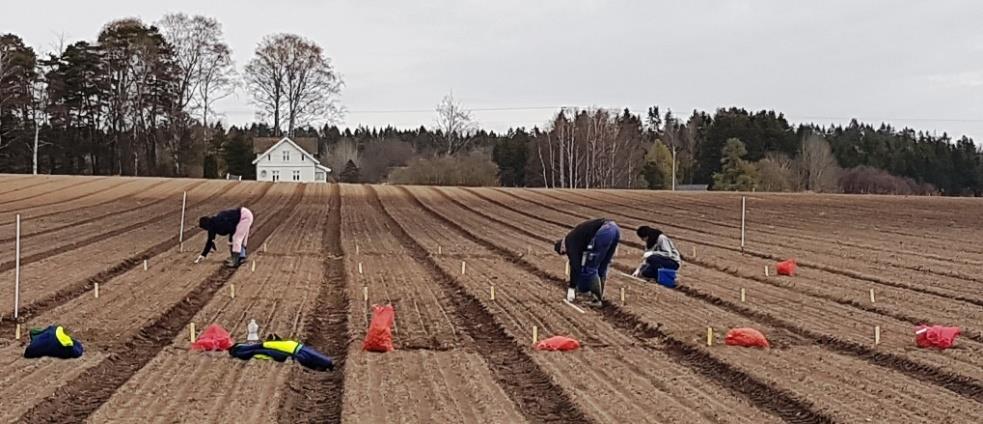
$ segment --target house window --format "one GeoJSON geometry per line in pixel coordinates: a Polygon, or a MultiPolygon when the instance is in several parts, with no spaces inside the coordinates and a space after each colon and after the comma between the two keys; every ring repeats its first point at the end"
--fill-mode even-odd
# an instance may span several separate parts
{"type": "Polygon", "coordinates": [[[271,161],[271,154],[268,154],[268,161],[271,161]]]}
{"type": "Polygon", "coordinates": [[[301,179],[301,171],[297,170],[293,170],[292,173],[292,177],[293,181],[300,181],[301,179]]]}
{"type": "Polygon", "coordinates": [[[264,171],[261,171],[261,177],[262,179],[266,179],[268,174],[266,170],[262,170],[264,171]]]}
{"type": "Polygon", "coordinates": [[[302,155],[302,161],[306,161],[306,155],[302,155]]]}
{"type": "Polygon", "coordinates": [[[284,150],[282,156],[284,162],[288,162],[290,161],[289,152],[290,154],[289,150],[284,150]]]}
{"type": "Polygon", "coordinates": [[[275,182],[279,181],[279,171],[275,170],[273,171],[272,172],[272,181],[275,182]]]}

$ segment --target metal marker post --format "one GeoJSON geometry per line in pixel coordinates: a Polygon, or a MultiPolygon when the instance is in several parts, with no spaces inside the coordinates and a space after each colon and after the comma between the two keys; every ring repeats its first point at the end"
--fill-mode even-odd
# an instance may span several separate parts
{"type": "Polygon", "coordinates": [[[746,219],[746,196],[742,196],[741,224],[741,248],[743,252],[745,246],[745,242],[746,238],[745,237],[746,229],[745,225],[746,219]]]}
{"type": "Polygon", "coordinates": [[[15,322],[19,316],[19,291],[20,269],[20,243],[21,223],[20,214],[16,214],[16,232],[15,255],[15,295],[14,316],[15,322]]]}

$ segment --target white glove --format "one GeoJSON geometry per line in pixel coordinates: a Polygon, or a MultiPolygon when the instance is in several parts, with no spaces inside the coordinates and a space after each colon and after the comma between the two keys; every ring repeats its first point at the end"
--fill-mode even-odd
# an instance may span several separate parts
{"type": "Polygon", "coordinates": [[[639,278],[640,274],[640,270],[636,269],[632,274],[632,277],[639,278]]]}
{"type": "Polygon", "coordinates": [[[194,264],[198,264],[205,259],[205,257],[201,255],[200,255],[194,260],[194,264]]]}
{"type": "Polygon", "coordinates": [[[575,289],[572,288],[568,288],[567,292],[566,299],[569,302],[573,302],[575,299],[576,294],[575,289]]]}

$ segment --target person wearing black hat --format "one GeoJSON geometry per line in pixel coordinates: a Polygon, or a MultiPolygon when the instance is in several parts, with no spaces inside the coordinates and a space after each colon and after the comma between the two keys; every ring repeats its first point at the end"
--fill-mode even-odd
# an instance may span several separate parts
{"type": "Polygon", "coordinates": [[[227,262],[227,266],[235,268],[241,265],[246,259],[246,246],[249,234],[254,217],[249,208],[241,207],[222,211],[211,217],[201,217],[199,221],[199,227],[208,232],[206,243],[202,252],[195,260],[196,264],[204,260],[210,252],[217,249],[214,242],[216,235],[229,236],[230,252],[230,257],[227,262]]]}
{"type": "Polygon", "coordinates": [[[558,255],[567,255],[569,263],[569,284],[567,294],[567,300],[573,302],[576,297],[576,292],[590,292],[592,306],[603,306],[603,292],[609,266],[614,255],[620,239],[620,229],[613,220],[601,218],[587,221],[578,225],[565,236],[554,244],[554,249],[558,255]]]}
{"type": "Polygon", "coordinates": [[[642,226],[637,229],[636,233],[641,240],[645,243],[646,248],[643,254],[643,261],[632,275],[636,277],[653,278],[657,278],[658,269],[664,269],[679,270],[681,259],[679,252],[670,238],[660,230],[647,226],[642,226]]]}

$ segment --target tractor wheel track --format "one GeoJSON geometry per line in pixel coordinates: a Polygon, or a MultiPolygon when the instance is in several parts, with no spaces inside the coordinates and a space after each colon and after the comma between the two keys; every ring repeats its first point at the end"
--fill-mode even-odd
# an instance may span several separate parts
{"type": "MultiPolygon", "coordinates": [[[[651,326],[635,315],[609,302],[599,310],[604,321],[643,344],[663,351],[683,366],[697,374],[705,377],[738,396],[746,399],[757,408],[774,414],[791,423],[830,423],[837,422],[832,417],[820,411],[810,402],[782,389],[774,388],[766,382],[746,373],[727,363],[719,360],[698,348],[664,332],[660,328],[651,326]],[[652,339],[656,339],[661,346],[651,344],[652,339]]],[[[515,264],[546,282],[565,288],[568,283],[553,276],[526,260],[522,256],[473,234],[462,226],[424,203],[406,189],[401,187],[416,204],[430,215],[456,231],[464,237],[498,254],[502,259],[515,264]]],[[[546,242],[548,238],[537,235],[484,213],[478,215],[546,242]]],[[[442,197],[468,210],[472,210],[438,189],[431,189],[438,192],[442,197]]]]}
{"type": "Polygon", "coordinates": [[[334,370],[328,373],[317,373],[295,366],[291,371],[290,382],[280,404],[278,421],[282,423],[313,422],[341,422],[345,389],[345,369],[348,350],[350,342],[348,315],[349,301],[347,286],[348,280],[344,265],[345,253],[341,243],[342,199],[340,185],[333,184],[327,222],[322,239],[323,251],[328,253],[329,257],[322,257],[324,280],[319,288],[309,322],[305,324],[302,340],[331,356],[334,361],[334,370]]]}
{"type": "Polygon", "coordinates": [[[476,350],[488,365],[492,375],[513,401],[520,412],[531,422],[543,422],[558,421],[566,423],[586,423],[591,422],[562,389],[554,384],[549,376],[534,362],[481,302],[458,283],[454,277],[438,265],[436,261],[426,253],[426,249],[406,231],[404,227],[384,206],[374,187],[367,186],[372,202],[382,213],[383,217],[389,222],[395,236],[415,261],[431,275],[449,297],[453,315],[474,342],[476,350]]]}
{"type": "MultiPolygon", "coordinates": [[[[195,315],[204,307],[238,270],[221,267],[200,282],[183,300],[172,305],[155,320],[144,325],[133,339],[122,345],[121,352],[112,354],[95,366],[90,368],[57,389],[54,393],[38,403],[17,420],[22,423],[74,423],[84,421],[108,400],[126,382],[164,349],[171,344],[178,333],[184,329],[195,315]]],[[[299,185],[286,203],[259,225],[253,237],[260,244],[274,231],[281,226],[287,216],[301,200],[306,185],[299,185]]]]}
{"type": "MultiPolygon", "coordinates": [[[[869,363],[897,371],[917,380],[943,387],[979,403],[983,403],[983,384],[972,378],[942,370],[941,368],[914,361],[895,354],[879,352],[864,345],[813,332],[767,313],[753,310],[685,285],[678,285],[677,290],[685,295],[705,302],[729,311],[790,332],[806,339],[834,352],[861,359],[869,363]]],[[[552,223],[573,229],[573,225],[546,220],[531,213],[514,208],[502,205],[512,211],[537,220],[552,223]]],[[[554,209],[572,217],[585,218],[575,213],[554,209]]],[[[632,242],[623,243],[636,248],[644,248],[640,244],[632,242]]],[[[613,265],[625,273],[633,270],[613,265]]],[[[499,222],[512,228],[518,228],[505,222],[499,222]]],[[[487,199],[474,191],[469,191],[482,198],[487,199]]],[[[537,270],[533,264],[521,261],[537,270]]],[[[538,237],[546,241],[546,237],[538,237]]],[[[516,256],[506,251],[508,255],[516,256]]]]}

